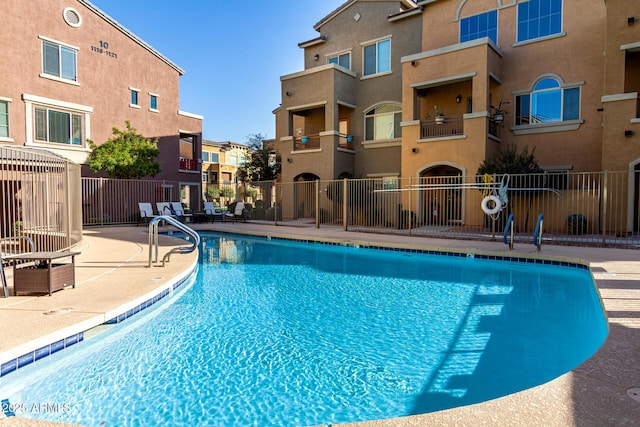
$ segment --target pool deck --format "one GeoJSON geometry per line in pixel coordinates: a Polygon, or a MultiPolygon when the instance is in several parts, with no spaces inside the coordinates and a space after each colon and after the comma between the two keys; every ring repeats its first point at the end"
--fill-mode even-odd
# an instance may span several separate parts
{"type": "MultiPolygon", "coordinates": [[[[484,242],[468,240],[453,240],[348,232],[339,229],[277,226],[251,223],[194,224],[198,230],[213,230],[357,244],[486,253],[502,256],[541,257],[588,263],[598,286],[608,316],[610,332],[605,343],[594,356],[572,371],[540,386],[484,403],[432,413],[401,418],[343,425],[363,427],[395,427],[469,425],[478,426],[622,426],[640,425],[640,403],[629,396],[627,390],[640,387],[640,251],[636,249],[610,249],[545,245],[539,254],[532,245],[517,244],[513,252],[500,242],[484,242]]],[[[0,318],[3,329],[0,344],[0,363],[16,358],[43,345],[92,328],[129,309],[188,275],[197,260],[197,254],[173,255],[166,267],[148,268],[148,236],[144,227],[106,227],[85,229],[82,243],[75,249],[82,253],[76,257],[76,288],[59,291],[50,296],[28,296],[0,298],[0,318]]],[[[0,412],[0,426],[60,426],[54,423],[13,417],[5,418],[0,412]]],[[[160,256],[181,242],[168,236],[161,236],[160,256]]],[[[11,272],[6,270],[11,284],[11,272]]]]}

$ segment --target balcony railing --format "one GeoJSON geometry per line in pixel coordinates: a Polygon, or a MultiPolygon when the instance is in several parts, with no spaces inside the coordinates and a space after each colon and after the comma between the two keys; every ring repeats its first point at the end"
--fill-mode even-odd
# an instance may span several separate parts
{"type": "Polygon", "coordinates": [[[343,134],[339,134],[339,148],[349,149],[353,150],[353,136],[351,135],[343,134]]]}
{"type": "Polygon", "coordinates": [[[197,171],[197,161],[193,159],[183,158],[181,157],[179,160],[179,170],[186,171],[197,171]]]}
{"type": "Polygon", "coordinates": [[[300,151],[314,149],[320,149],[320,135],[307,135],[309,136],[294,137],[294,151],[300,151]]]}
{"type": "Polygon", "coordinates": [[[442,123],[432,119],[421,121],[421,129],[420,138],[422,139],[437,138],[443,137],[462,135],[464,127],[462,117],[446,117],[442,123]]]}

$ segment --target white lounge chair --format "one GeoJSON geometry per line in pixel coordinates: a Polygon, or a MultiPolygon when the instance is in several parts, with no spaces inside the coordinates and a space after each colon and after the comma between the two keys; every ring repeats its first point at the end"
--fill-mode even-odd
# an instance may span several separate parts
{"type": "Polygon", "coordinates": [[[151,203],[143,202],[138,202],[139,208],[140,218],[139,216],[138,225],[141,219],[142,220],[147,224],[148,224],[150,220],[156,216],[153,212],[153,208],[151,203]]]}
{"type": "Polygon", "coordinates": [[[217,219],[218,219],[222,222],[224,219],[223,213],[221,209],[216,207],[215,206],[213,202],[204,202],[204,207],[207,218],[210,218],[212,223],[217,219]]]}
{"type": "Polygon", "coordinates": [[[185,213],[184,209],[181,202],[171,202],[171,206],[173,210],[172,214],[173,212],[177,216],[179,221],[184,222],[192,221],[193,219],[193,214],[188,213],[190,214],[185,213]]]}
{"type": "Polygon", "coordinates": [[[227,212],[225,213],[225,217],[234,221],[235,222],[239,219],[246,223],[246,219],[244,215],[245,207],[244,202],[240,201],[238,202],[237,202],[235,207],[234,212],[227,212]]]}

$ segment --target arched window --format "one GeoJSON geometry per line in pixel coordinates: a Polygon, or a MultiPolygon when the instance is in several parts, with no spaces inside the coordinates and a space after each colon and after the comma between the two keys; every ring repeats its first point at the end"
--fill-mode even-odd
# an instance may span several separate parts
{"type": "Polygon", "coordinates": [[[535,83],[532,92],[516,96],[516,125],[530,125],[559,122],[579,119],[580,93],[580,87],[569,87],[563,86],[556,78],[546,77],[535,83]]]}
{"type": "Polygon", "coordinates": [[[401,129],[400,125],[402,114],[402,109],[400,105],[392,104],[381,104],[371,109],[365,113],[365,140],[369,141],[376,140],[384,140],[397,138],[401,138],[401,129]]]}

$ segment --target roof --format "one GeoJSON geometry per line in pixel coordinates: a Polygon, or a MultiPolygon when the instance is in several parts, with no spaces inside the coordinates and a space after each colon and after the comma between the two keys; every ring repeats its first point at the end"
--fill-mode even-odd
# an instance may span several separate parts
{"type": "MultiPolygon", "coordinates": [[[[359,0],[348,0],[322,19],[312,27],[319,32],[321,27],[343,11],[345,9],[349,7],[353,4],[359,0]]],[[[416,8],[417,5],[415,1],[411,0],[399,0],[397,1],[407,8],[410,9],[416,8]]]]}
{"type": "Polygon", "coordinates": [[[202,141],[202,145],[219,147],[222,149],[239,148],[250,148],[247,144],[229,141],[222,141],[224,142],[203,139],[202,141]]]}
{"type": "Polygon", "coordinates": [[[87,0],[77,0],[82,4],[102,18],[131,39],[157,57],[179,73],[181,75],[185,74],[184,70],[177,65],[148,44],[143,40],[134,34],[111,17],[87,0]]]}

